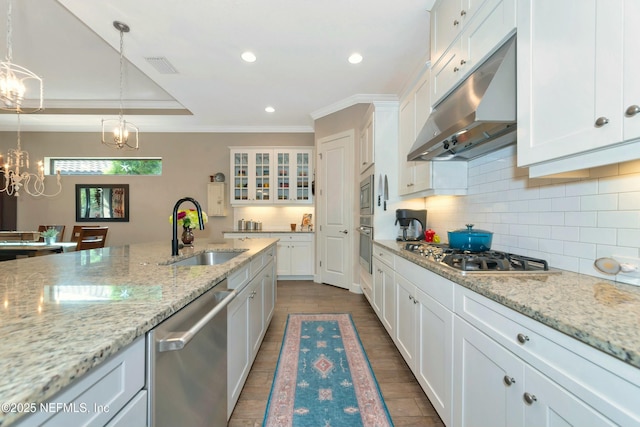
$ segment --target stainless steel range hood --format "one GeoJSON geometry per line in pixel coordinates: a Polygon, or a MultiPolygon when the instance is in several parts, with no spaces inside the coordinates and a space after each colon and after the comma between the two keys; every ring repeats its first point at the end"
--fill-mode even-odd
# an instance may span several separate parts
{"type": "Polygon", "coordinates": [[[409,161],[420,160],[469,160],[516,142],[516,46],[514,37],[510,39],[482,64],[449,95],[435,107],[412,147],[407,158],[409,161]]]}

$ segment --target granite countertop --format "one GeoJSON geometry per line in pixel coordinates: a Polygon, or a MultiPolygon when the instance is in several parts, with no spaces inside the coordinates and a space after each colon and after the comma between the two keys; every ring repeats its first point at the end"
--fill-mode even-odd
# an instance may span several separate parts
{"type": "MultiPolygon", "coordinates": [[[[4,340],[0,350],[0,403],[41,404],[70,383],[107,359],[215,285],[269,247],[276,244],[278,239],[230,239],[220,244],[202,244],[197,241],[195,247],[182,250],[179,257],[171,257],[170,242],[139,244],[0,262],[0,291],[3,301],[0,311],[0,336],[4,340]],[[205,251],[237,251],[242,253],[228,262],[214,266],[175,267],[168,263],[205,251]]],[[[5,426],[16,420],[21,414],[11,413],[7,414],[0,410],[0,426],[5,426]]]]}
{"type": "Polygon", "coordinates": [[[377,241],[373,243],[391,251],[395,254],[508,307],[531,318],[613,356],[635,367],[640,368],[640,287],[571,272],[564,271],[560,274],[528,274],[524,273],[504,274],[463,274],[446,266],[402,249],[403,243],[395,241],[377,241]]]}

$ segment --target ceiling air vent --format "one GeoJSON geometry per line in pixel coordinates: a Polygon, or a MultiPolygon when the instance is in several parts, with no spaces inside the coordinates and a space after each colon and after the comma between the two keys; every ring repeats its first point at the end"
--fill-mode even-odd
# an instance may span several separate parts
{"type": "Polygon", "coordinates": [[[145,60],[152,66],[161,74],[177,74],[177,71],[165,57],[145,57],[145,60]]]}

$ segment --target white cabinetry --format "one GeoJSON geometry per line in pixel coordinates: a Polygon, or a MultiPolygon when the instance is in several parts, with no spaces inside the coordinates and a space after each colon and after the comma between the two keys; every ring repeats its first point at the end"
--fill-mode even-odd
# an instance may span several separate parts
{"type": "Polygon", "coordinates": [[[404,259],[397,257],[395,265],[396,303],[397,320],[395,341],[398,348],[434,407],[446,425],[450,425],[452,414],[453,350],[453,283],[404,259]]]}
{"type": "Polygon", "coordinates": [[[227,232],[223,234],[224,238],[277,238],[281,240],[277,243],[277,273],[278,279],[285,280],[311,279],[314,273],[315,241],[313,233],[263,233],[255,232],[249,233],[235,232],[231,233],[227,232]]]}
{"type": "Polygon", "coordinates": [[[226,209],[225,192],[226,184],[223,182],[212,182],[208,184],[207,190],[208,192],[208,199],[207,214],[210,216],[226,216],[226,209]]]}
{"type": "MultiPolygon", "coordinates": [[[[230,418],[261,344],[272,316],[276,297],[273,256],[273,248],[259,256],[264,258],[263,262],[256,264],[262,266],[258,272],[250,271],[249,275],[254,277],[248,283],[237,288],[239,294],[229,305],[227,311],[227,355],[227,419],[230,418]]],[[[243,278],[248,275],[238,271],[239,277],[243,278]]],[[[244,268],[251,271],[250,265],[244,268]]]]}
{"type": "Polygon", "coordinates": [[[373,307],[380,319],[383,325],[391,337],[395,337],[396,321],[396,305],[395,301],[396,295],[394,277],[394,256],[390,252],[378,247],[374,249],[373,261],[373,307]]]}
{"type": "Polygon", "coordinates": [[[147,426],[147,410],[146,391],[142,390],[145,384],[145,337],[140,337],[126,348],[66,388],[38,408],[48,407],[52,409],[42,412],[38,412],[17,421],[16,426],[55,426],[90,425],[100,426],[105,425],[122,425],[121,420],[131,421],[128,425],[147,426]],[[62,410],[62,406],[75,410],[62,410]]]}
{"type": "Polygon", "coordinates": [[[640,4],[633,0],[591,1],[572,8],[570,4],[548,0],[525,0],[518,3],[518,166],[530,166],[529,175],[535,177],[556,174],[640,158],[640,113],[640,80],[637,75],[640,59],[634,39],[640,20],[640,4]]]}
{"type": "Polygon", "coordinates": [[[273,150],[265,149],[231,149],[231,158],[230,199],[232,204],[261,203],[271,203],[273,200],[273,150]]]}
{"type": "Polygon", "coordinates": [[[311,185],[313,171],[312,156],[313,150],[308,148],[287,147],[289,148],[271,148],[231,149],[231,159],[230,200],[233,205],[254,204],[308,204],[312,202],[311,185]]]}
{"type": "Polygon", "coordinates": [[[361,174],[365,172],[368,168],[374,164],[374,116],[372,106],[365,116],[365,122],[360,132],[359,143],[360,163],[360,167],[359,169],[361,174]]]}
{"type": "Polygon", "coordinates": [[[638,370],[542,325],[505,307],[462,287],[456,287],[455,350],[455,401],[454,426],[476,426],[480,420],[493,426],[550,426],[554,425],[591,426],[636,425],[640,422],[640,411],[637,406],[637,397],[640,393],[638,370]]]}
{"type": "Polygon", "coordinates": [[[431,102],[434,106],[457,86],[461,82],[489,55],[505,42],[509,37],[515,33],[516,23],[516,0],[446,0],[442,0],[433,9],[431,14],[432,44],[431,102]]]}
{"type": "Polygon", "coordinates": [[[312,166],[312,149],[274,149],[274,158],[276,162],[276,201],[278,204],[299,203],[311,203],[312,198],[311,189],[311,184],[313,171],[312,166]]]}
{"type": "Polygon", "coordinates": [[[313,234],[307,233],[301,234],[275,233],[270,236],[280,238],[280,240],[277,245],[278,251],[278,261],[277,272],[278,278],[291,279],[291,280],[305,278],[313,276],[314,266],[314,238],[313,234]]]}
{"type": "Polygon", "coordinates": [[[433,195],[457,195],[466,194],[467,188],[467,163],[454,161],[444,162],[418,161],[407,161],[407,156],[419,133],[427,120],[430,113],[429,79],[430,71],[426,69],[416,84],[402,100],[399,109],[399,151],[400,155],[398,161],[399,180],[398,193],[402,195],[428,196],[433,195]]]}

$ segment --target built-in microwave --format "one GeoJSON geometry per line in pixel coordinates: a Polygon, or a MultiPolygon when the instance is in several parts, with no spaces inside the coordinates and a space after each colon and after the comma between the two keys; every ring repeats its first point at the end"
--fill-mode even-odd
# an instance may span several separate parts
{"type": "Polygon", "coordinates": [[[360,215],[373,215],[374,211],[374,175],[370,175],[360,183],[360,215]]]}

